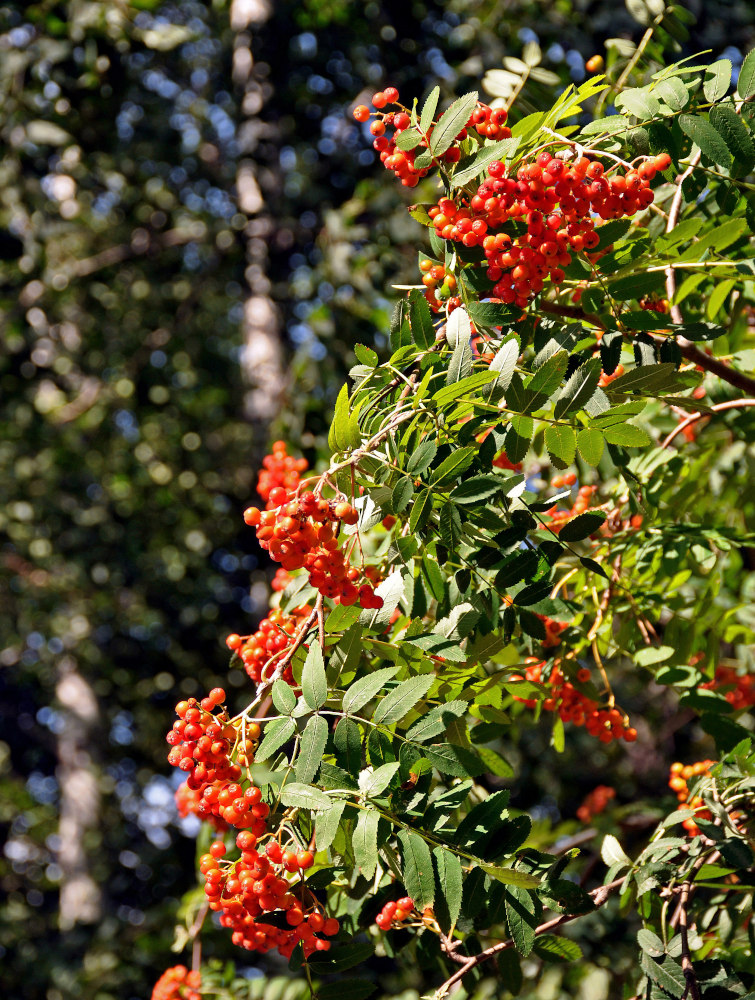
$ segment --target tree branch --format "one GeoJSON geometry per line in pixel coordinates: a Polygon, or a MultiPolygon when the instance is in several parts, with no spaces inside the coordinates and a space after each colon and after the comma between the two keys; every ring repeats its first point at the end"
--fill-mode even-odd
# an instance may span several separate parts
{"type": "MultiPolygon", "coordinates": [[[[698,420],[711,414],[707,412],[696,412],[687,417],[678,424],[674,430],[670,432],[660,445],[661,449],[665,449],[673,441],[676,436],[698,420]]],[[[755,406],[755,398],[743,398],[745,399],[731,400],[714,405],[710,408],[714,411],[719,412],[731,409],[745,408],[755,406]]]]}
{"type": "MultiPolygon", "coordinates": [[[[680,348],[683,357],[726,382],[745,392],[755,395],[755,379],[742,373],[723,362],[706,354],[685,337],[677,336],[676,341],[680,348]]],[[[605,330],[605,323],[595,314],[587,313],[579,307],[562,305],[546,301],[540,303],[541,311],[554,315],[581,320],[605,330]]],[[[678,321],[674,318],[672,309],[672,319],[676,322],[683,322],[680,311],[678,321]]],[[[674,268],[669,269],[673,274],[674,268]]]]}
{"type": "MultiPolygon", "coordinates": [[[[676,341],[684,357],[692,362],[745,392],[755,395],[755,380],[739,372],[722,362],[709,356],[699,349],[693,342],[682,336],[677,336],[676,341]]],[[[669,210],[666,233],[670,233],[677,224],[683,199],[683,183],[698,165],[701,155],[699,149],[692,158],[688,167],[677,179],[677,188],[669,210]]],[[[677,324],[682,324],[684,320],[680,307],[672,302],[676,293],[676,275],[674,267],[670,266],[665,269],[667,298],[670,304],[670,313],[672,321],[677,324]]]]}
{"type": "Polygon", "coordinates": [[[688,936],[688,914],[687,909],[690,891],[690,883],[685,881],[681,890],[679,925],[682,945],[681,964],[685,976],[686,984],[683,998],[689,996],[694,1000],[701,1000],[700,990],[690,955],[688,936]]]}
{"type": "MultiPolygon", "coordinates": [[[[498,943],[467,959],[464,965],[440,986],[434,995],[436,1000],[442,1000],[448,993],[452,986],[461,981],[465,975],[478,965],[513,947],[513,940],[509,939],[498,943]]],[[[607,900],[612,892],[625,882],[624,877],[615,880],[607,885],[598,887],[590,892],[596,907],[602,906],[607,900]]],[[[550,931],[585,914],[564,914],[542,924],[536,928],[535,933],[537,935],[550,931]]],[[[452,956],[453,960],[458,961],[457,956],[452,956]]]]}

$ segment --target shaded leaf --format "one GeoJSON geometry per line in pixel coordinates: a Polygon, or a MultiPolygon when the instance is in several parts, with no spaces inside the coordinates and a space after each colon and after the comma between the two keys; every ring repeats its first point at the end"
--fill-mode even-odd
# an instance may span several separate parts
{"type": "Polygon", "coordinates": [[[417,909],[421,912],[424,908],[433,904],[435,892],[435,881],[431,854],[427,843],[415,832],[401,829],[397,836],[402,849],[403,869],[403,877],[408,896],[412,898],[417,909]]]}

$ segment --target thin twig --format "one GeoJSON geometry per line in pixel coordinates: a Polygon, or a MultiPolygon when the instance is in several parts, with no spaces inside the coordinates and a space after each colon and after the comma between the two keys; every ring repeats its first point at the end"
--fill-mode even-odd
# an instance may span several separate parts
{"type": "Polygon", "coordinates": [[[688,881],[683,884],[681,889],[679,926],[680,930],[682,951],[681,956],[681,964],[686,980],[685,990],[682,999],[683,1000],[689,995],[692,1000],[701,1000],[701,994],[690,955],[688,936],[688,916],[687,909],[690,892],[690,885],[688,881]]]}
{"type": "MultiPolygon", "coordinates": [[[[498,943],[467,959],[464,965],[440,986],[434,995],[439,1000],[447,995],[452,986],[461,981],[465,975],[478,965],[495,957],[503,951],[514,947],[514,941],[510,939],[498,943]]],[[[602,906],[607,900],[612,892],[625,882],[623,877],[615,880],[607,885],[599,887],[589,892],[596,907],[602,906]]],[[[548,921],[537,927],[535,931],[536,935],[552,930],[581,916],[583,914],[565,914],[548,921]]]]}
{"type": "MultiPolygon", "coordinates": [[[[683,183],[692,173],[699,162],[702,151],[698,150],[693,156],[687,168],[676,180],[677,188],[669,209],[666,233],[668,234],[674,229],[678,221],[683,199],[683,183]]],[[[683,323],[683,316],[678,305],[672,304],[676,293],[676,282],[675,271],[673,267],[666,267],[666,288],[667,298],[670,304],[670,311],[673,322],[679,324],[683,323]]]]}
{"type": "Polygon", "coordinates": [[[203,902],[193,923],[188,932],[189,938],[192,942],[192,971],[198,971],[201,964],[201,941],[199,934],[201,930],[205,919],[209,910],[209,901],[203,902]]]}
{"type": "MultiPolygon", "coordinates": [[[[712,415],[708,412],[695,412],[687,417],[676,426],[667,436],[660,445],[660,449],[665,449],[674,439],[680,433],[700,419],[712,415]]],[[[755,398],[743,398],[745,399],[731,400],[713,405],[710,409],[716,412],[719,412],[731,409],[745,408],[755,406],[755,398]]]]}

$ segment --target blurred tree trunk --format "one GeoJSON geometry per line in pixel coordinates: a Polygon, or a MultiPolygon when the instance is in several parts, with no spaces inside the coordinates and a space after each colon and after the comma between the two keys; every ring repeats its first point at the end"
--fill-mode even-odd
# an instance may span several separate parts
{"type": "Polygon", "coordinates": [[[57,741],[58,764],[57,775],[60,792],[59,849],[58,860],[62,873],[61,879],[59,920],[61,931],[70,930],[76,923],[94,923],[100,918],[102,910],[102,892],[90,873],[85,842],[88,833],[96,829],[100,819],[100,793],[91,752],[96,728],[99,723],[99,708],[92,688],[80,673],[73,657],[64,657],[59,664],[56,696],[62,708],[63,722],[57,741]]]}
{"type": "Polygon", "coordinates": [[[270,94],[270,85],[256,72],[252,50],[253,32],[260,30],[272,15],[271,0],[233,0],[230,14],[232,30],[235,34],[233,56],[233,81],[242,94],[240,123],[237,137],[240,155],[237,177],[238,208],[249,220],[245,229],[247,260],[245,275],[249,293],[244,308],[244,343],[242,367],[250,387],[245,399],[245,414],[251,422],[266,424],[278,413],[287,381],[281,338],[281,321],[279,312],[270,294],[271,285],[267,274],[268,244],[275,230],[274,220],[266,210],[255,154],[261,140],[273,138],[273,127],[263,121],[259,115],[270,94]]]}

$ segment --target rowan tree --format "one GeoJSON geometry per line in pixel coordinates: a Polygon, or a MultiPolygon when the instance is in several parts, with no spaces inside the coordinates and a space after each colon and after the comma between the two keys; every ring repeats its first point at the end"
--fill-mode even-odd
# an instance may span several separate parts
{"type": "MultiPolygon", "coordinates": [[[[471,91],[441,110],[439,87],[419,102],[388,84],[352,110],[388,171],[422,198],[411,206],[419,250],[416,284],[402,288],[382,351],[363,344],[335,405],[326,466],[312,470],[287,440],[274,443],[243,519],[279,568],[270,611],[254,632],[227,636],[233,662],[250,676],[248,698],[219,689],[177,704],[168,760],[188,776],[177,792],[180,809],[200,816],[200,891],[187,899],[177,947],[192,945],[196,981],[201,927],[210,913],[247,953],[278,952],[318,999],[369,996],[376,988],[372,955],[387,956],[435,1000],[496,981],[499,994],[538,994],[557,968],[559,995],[580,995],[593,968],[608,967],[610,996],[718,998],[753,996],[753,717],[752,517],[753,285],[755,50],[746,56],[735,81],[730,60],[694,57],[642,72],[644,52],[677,30],[685,11],[663,7],[630,61],[609,49],[606,67],[534,113],[518,114],[516,87],[488,102],[471,91]],[[588,789],[571,822],[543,811],[548,779],[522,756],[518,746],[538,747],[547,771],[598,754],[609,782],[588,789]],[[666,775],[634,800],[626,774],[652,756],[666,775]],[[668,756],[671,734],[684,725],[705,756],[668,756]]],[[[233,970],[210,963],[201,970],[201,995],[257,995],[233,970]]],[[[179,996],[198,987],[182,966],[165,974],[179,996]]],[[[528,73],[539,57],[531,48],[522,61],[528,73]]]]}

